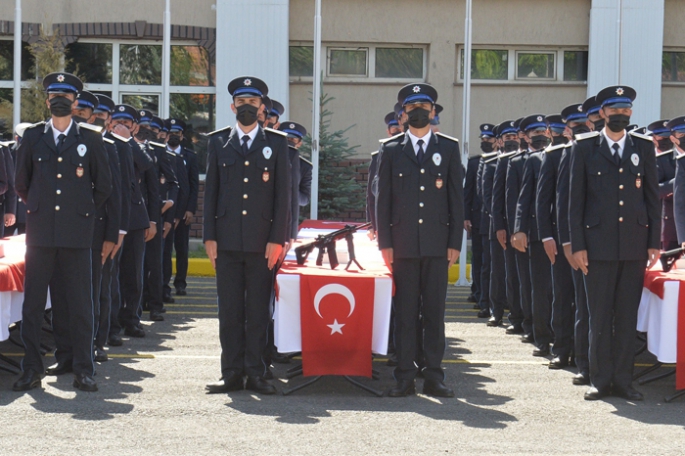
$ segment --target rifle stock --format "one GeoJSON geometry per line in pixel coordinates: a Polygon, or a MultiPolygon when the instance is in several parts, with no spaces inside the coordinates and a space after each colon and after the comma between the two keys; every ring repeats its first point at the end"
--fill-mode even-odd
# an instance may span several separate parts
{"type": "Polygon", "coordinates": [[[349,239],[357,231],[370,227],[372,223],[367,223],[360,225],[347,225],[343,228],[325,235],[319,235],[313,242],[299,246],[295,250],[298,265],[304,264],[309,254],[315,248],[319,249],[317,257],[316,265],[320,267],[323,263],[323,255],[328,254],[331,269],[335,269],[339,264],[336,251],[336,241],[344,239],[349,239]]]}
{"type": "Polygon", "coordinates": [[[666,272],[670,271],[673,266],[678,259],[685,253],[685,248],[678,248],[672,250],[661,253],[660,258],[661,263],[663,271],[666,272]]]}

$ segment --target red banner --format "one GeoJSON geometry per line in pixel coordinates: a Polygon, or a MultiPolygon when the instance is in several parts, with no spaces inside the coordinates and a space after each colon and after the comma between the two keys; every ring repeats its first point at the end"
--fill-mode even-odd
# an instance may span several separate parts
{"type": "Polygon", "coordinates": [[[372,335],[373,327],[375,279],[367,277],[323,277],[300,275],[300,292],[303,374],[305,376],[329,375],[372,376],[372,335]]]}

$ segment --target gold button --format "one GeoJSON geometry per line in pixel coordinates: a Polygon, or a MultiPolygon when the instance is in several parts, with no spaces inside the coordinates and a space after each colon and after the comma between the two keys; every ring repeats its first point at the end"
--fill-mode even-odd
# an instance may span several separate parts
{"type": "Polygon", "coordinates": [[[421,224],[423,223],[423,220],[421,219],[419,219],[418,223],[421,224]]]}
{"type": "Polygon", "coordinates": [[[596,173],[599,175],[601,175],[601,172],[596,173]]]}
{"type": "Polygon", "coordinates": [[[59,190],[56,190],[56,194],[59,195],[61,194],[61,190],[57,189],[59,190]]]}
{"type": "Polygon", "coordinates": [[[619,222],[623,222],[623,217],[619,217],[619,222]]]}
{"type": "Polygon", "coordinates": [[[401,173],[399,173],[399,177],[403,177],[403,174],[401,173]]]}
{"type": "Polygon", "coordinates": [[[620,168],[619,171],[621,173],[623,173],[623,168],[620,168]]]}
{"type": "Polygon", "coordinates": [[[55,206],[55,210],[58,211],[60,210],[60,206],[55,206]]]}
{"type": "Polygon", "coordinates": [[[619,201],[619,205],[622,206],[624,205],[624,202],[623,201],[619,201]]]}
{"type": "Polygon", "coordinates": [[[246,183],[250,180],[248,178],[244,178],[244,182],[246,183]]]}
{"type": "Polygon", "coordinates": [[[663,217],[667,220],[670,218],[667,216],[663,217]]]}
{"type": "Polygon", "coordinates": [[[423,175],[425,173],[425,169],[421,169],[421,171],[420,171],[423,175]]]}
{"type": "Polygon", "coordinates": [[[420,207],[424,207],[424,203],[421,202],[419,205],[420,207]]]}
{"type": "Polygon", "coordinates": [[[243,199],[248,199],[248,195],[246,194],[244,194],[243,197],[243,199]]]}
{"type": "Polygon", "coordinates": [[[61,158],[60,156],[58,159],[58,162],[62,162],[63,160],[62,156],[61,158]]]}
{"type": "Polygon", "coordinates": [[[247,211],[245,210],[243,210],[242,213],[242,215],[247,215],[247,211]]]}
{"type": "Polygon", "coordinates": [[[62,175],[61,174],[57,174],[57,178],[62,178],[62,175]]]}
{"type": "Polygon", "coordinates": [[[619,189],[622,190],[624,189],[624,185],[620,184],[622,185],[619,185],[619,189]]]}
{"type": "Polygon", "coordinates": [[[424,191],[425,189],[424,185],[423,187],[422,185],[420,188],[421,191],[424,191]]]}
{"type": "Polygon", "coordinates": [[[245,161],[244,164],[245,166],[249,166],[249,161],[245,161]]]}

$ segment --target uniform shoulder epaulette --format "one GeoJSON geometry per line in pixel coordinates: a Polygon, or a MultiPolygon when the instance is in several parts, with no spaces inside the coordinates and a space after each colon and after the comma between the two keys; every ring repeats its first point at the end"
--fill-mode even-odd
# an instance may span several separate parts
{"type": "Polygon", "coordinates": [[[25,130],[24,136],[25,135],[27,131],[37,128],[44,128],[47,126],[47,122],[43,121],[29,125],[25,130]]]}
{"type": "Polygon", "coordinates": [[[497,158],[507,158],[512,157],[522,152],[518,150],[517,150],[506,153],[504,153],[498,156],[497,158]]]}
{"type": "Polygon", "coordinates": [[[207,133],[205,133],[205,136],[212,136],[219,133],[226,131],[229,132],[232,130],[232,126],[226,126],[226,127],[207,133]]]}
{"type": "Polygon", "coordinates": [[[495,162],[499,159],[499,155],[498,157],[492,157],[484,161],[485,164],[489,164],[493,162],[495,162]]]}
{"type": "Polygon", "coordinates": [[[119,135],[112,132],[111,135],[116,139],[123,142],[128,143],[129,141],[129,140],[119,135]]]}
{"type": "Polygon", "coordinates": [[[676,159],[680,159],[684,157],[685,157],[685,153],[683,154],[677,153],[676,151],[675,156],[676,154],[676,159]]]}
{"type": "Polygon", "coordinates": [[[568,146],[568,143],[562,143],[564,144],[559,144],[551,146],[549,146],[546,150],[545,148],[545,152],[549,153],[557,150],[562,149],[568,146]]]}
{"type": "Polygon", "coordinates": [[[451,140],[455,142],[459,143],[459,140],[456,138],[452,137],[440,132],[439,132],[434,133],[438,136],[451,140]]]}
{"type": "Polygon", "coordinates": [[[78,124],[79,128],[84,128],[91,131],[101,134],[103,128],[96,125],[89,124],[85,122],[79,122],[78,124]]]}
{"type": "Polygon", "coordinates": [[[376,156],[379,152],[378,150],[371,153],[372,158],[373,157],[376,156]]]}
{"type": "Polygon", "coordinates": [[[381,139],[378,141],[382,144],[389,142],[404,136],[406,134],[404,133],[400,133],[396,135],[388,138],[385,138],[381,139]]]}
{"type": "Polygon", "coordinates": [[[301,156],[299,158],[303,161],[307,163],[312,166],[313,166],[313,163],[310,161],[301,156]]]}
{"type": "Polygon", "coordinates": [[[632,131],[628,133],[630,134],[630,135],[650,142],[651,144],[652,142],[652,137],[639,133],[635,131],[632,131]]]}
{"type": "Polygon", "coordinates": [[[116,143],[112,140],[108,138],[104,138],[103,136],[103,141],[110,144],[114,144],[116,143]]]}
{"type": "Polygon", "coordinates": [[[497,156],[498,152],[496,151],[492,151],[494,152],[487,153],[483,153],[481,156],[481,158],[486,159],[488,159],[492,157],[497,156]]]}
{"type": "Polygon", "coordinates": [[[154,146],[154,147],[158,147],[166,149],[166,145],[164,144],[159,143],[151,141],[148,141],[148,144],[154,146]]]}
{"type": "Polygon", "coordinates": [[[596,137],[600,135],[600,132],[594,131],[591,132],[583,133],[575,135],[574,140],[579,141],[596,137]]]}
{"type": "Polygon", "coordinates": [[[670,149],[670,150],[658,153],[656,155],[657,158],[662,156],[674,153],[675,149],[670,149]]]}
{"type": "Polygon", "coordinates": [[[274,133],[282,136],[287,137],[287,133],[282,131],[277,130],[270,128],[266,127],[262,129],[266,132],[274,133]]]}
{"type": "Polygon", "coordinates": [[[176,157],[176,153],[175,152],[170,150],[166,148],[165,147],[165,152],[170,155],[174,157],[176,157]]]}
{"type": "Polygon", "coordinates": [[[7,141],[5,142],[0,142],[0,146],[5,147],[10,147],[15,144],[15,141],[7,141]]]}

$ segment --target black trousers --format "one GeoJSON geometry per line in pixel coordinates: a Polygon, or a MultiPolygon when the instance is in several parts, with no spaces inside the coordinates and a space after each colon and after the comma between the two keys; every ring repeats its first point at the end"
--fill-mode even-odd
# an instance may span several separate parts
{"type": "Polygon", "coordinates": [[[573,350],[574,345],[573,341],[575,317],[574,316],[574,308],[575,294],[573,282],[572,270],[563,252],[563,247],[557,244],[557,254],[555,258],[555,263],[552,267],[553,279],[552,327],[554,336],[553,352],[555,356],[564,357],[568,357],[573,350]]]}
{"type": "Polygon", "coordinates": [[[589,312],[590,337],[589,354],[590,379],[593,386],[599,389],[607,388],[611,385],[626,388],[632,384],[633,368],[634,364],[637,315],[642,292],[646,264],[646,260],[628,261],[602,261],[590,260],[585,281],[589,312]]]}
{"type": "Polygon", "coordinates": [[[268,265],[263,253],[228,251],[219,250],[216,262],[216,273],[220,340],[222,349],[221,360],[222,375],[225,377],[234,372],[242,373],[252,376],[264,376],[267,367],[262,358],[265,349],[270,318],[270,301],[273,284],[273,272],[268,269],[268,265]]]}
{"type": "Polygon", "coordinates": [[[481,286],[481,295],[478,303],[481,310],[487,309],[491,307],[490,302],[490,289],[491,263],[491,249],[489,237],[486,235],[481,236],[482,250],[481,278],[480,282],[481,286]]]}
{"type": "MultiPolygon", "coordinates": [[[[102,348],[106,344],[109,332],[112,301],[112,290],[114,262],[109,256],[105,263],[102,267],[102,271],[99,290],[99,306],[95,305],[95,310],[96,316],[95,321],[96,325],[95,330],[95,345],[102,348]]],[[[98,295],[94,292],[94,297],[98,295]]]]}
{"type": "Polygon", "coordinates": [[[530,257],[528,252],[521,252],[510,247],[513,250],[515,250],[514,256],[515,255],[517,270],[519,281],[519,292],[522,315],[523,315],[522,326],[525,334],[533,334],[532,297],[532,290],[530,272],[530,257]]]}
{"type": "Polygon", "coordinates": [[[421,258],[395,259],[393,265],[393,275],[396,291],[395,295],[396,315],[396,350],[399,363],[394,372],[395,380],[411,380],[417,375],[418,371],[415,361],[418,357],[417,327],[420,312],[423,318],[423,353],[422,358],[425,368],[423,372],[426,379],[443,381],[444,377],[441,365],[445,349],[445,333],[444,318],[448,271],[446,258],[440,257],[423,257],[421,258]]]}
{"type": "Polygon", "coordinates": [[[120,262],[120,274],[121,306],[118,319],[119,317],[120,324],[126,327],[139,326],[142,313],[143,273],[143,267],[145,244],[145,229],[130,231],[126,234],[120,262]]]}
{"type": "MultiPolygon", "coordinates": [[[[162,277],[163,294],[166,295],[170,294],[171,290],[169,284],[171,279],[173,266],[172,261],[174,246],[174,242],[176,230],[173,225],[163,242],[162,277]]],[[[183,221],[179,222],[179,226],[183,221]]]]}
{"type": "Polygon", "coordinates": [[[475,229],[472,229],[471,238],[472,262],[472,268],[471,273],[472,281],[471,290],[476,302],[480,302],[481,290],[481,274],[483,258],[483,253],[482,238],[481,234],[477,233],[475,229]]]}
{"type": "Polygon", "coordinates": [[[550,261],[544,249],[542,241],[533,241],[529,243],[530,265],[530,274],[532,290],[531,296],[532,300],[533,333],[537,347],[546,347],[553,342],[553,334],[551,326],[552,301],[553,297],[552,276],[552,270],[550,261]]]}
{"type": "Polygon", "coordinates": [[[189,243],[190,225],[185,224],[184,220],[181,220],[175,230],[174,235],[174,248],[176,252],[176,272],[173,284],[175,288],[185,289],[187,286],[186,278],[187,280],[188,263],[189,243]]]}
{"type": "Polygon", "coordinates": [[[22,370],[32,369],[39,373],[45,373],[40,351],[41,329],[43,324],[48,288],[50,289],[53,331],[56,347],[55,357],[58,362],[71,363],[76,374],[94,375],[93,354],[93,339],[94,319],[91,289],[91,249],[62,248],[27,246],[25,261],[25,296],[22,312],[21,336],[25,349],[25,354],[22,364],[22,370]]]}
{"type": "Polygon", "coordinates": [[[499,320],[503,317],[504,312],[504,308],[507,303],[507,294],[506,269],[504,251],[496,238],[490,241],[491,272],[490,281],[490,310],[492,316],[499,320]]]}
{"type": "Polygon", "coordinates": [[[508,319],[511,324],[516,326],[521,325],[524,319],[521,303],[521,296],[519,276],[518,275],[515,250],[510,243],[507,243],[507,248],[504,252],[506,272],[507,294],[507,300],[510,312],[509,311],[508,319]]]}
{"type": "Polygon", "coordinates": [[[588,358],[589,348],[589,313],[583,272],[579,270],[572,270],[572,277],[575,294],[575,316],[574,339],[574,353],[576,365],[579,373],[589,374],[589,362],[588,358]]]}
{"type": "Polygon", "coordinates": [[[126,239],[124,238],[122,245],[112,261],[111,280],[110,288],[111,294],[111,302],[109,324],[108,334],[96,337],[98,342],[103,340],[110,335],[116,335],[120,333],[121,329],[121,325],[119,321],[122,300],[121,293],[121,276],[120,265],[123,249],[126,243],[126,239]]]}
{"type": "MultiPolygon", "coordinates": [[[[157,223],[158,230],[154,238],[145,243],[145,253],[143,275],[143,302],[147,304],[147,308],[151,311],[160,311],[163,307],[162,295],[163,285],[162,263],[163,251],[163,244],[165,240],[163,237],[163,225],[159,219],[157,223]]],[[[173,233],[169,233],[167,237],[173,233]]]]}

